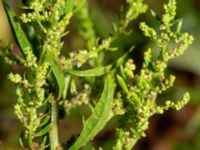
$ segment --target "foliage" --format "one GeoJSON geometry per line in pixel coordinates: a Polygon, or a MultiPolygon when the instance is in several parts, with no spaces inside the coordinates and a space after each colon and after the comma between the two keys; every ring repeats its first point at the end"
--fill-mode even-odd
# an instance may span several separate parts
{"type": "Polygon", "coordinates": [[[134,63],[133,59],[126,59],[133,49],[132,48],[119,58],[106,66],[101,57],[106,57],[107,52],[113,54],[120,50],[113,44],[120,36],[129,32],[129,24],[142,13],[146,12],[147,7],[142,0],[126,0],[126,5],[119,21],[113,24],[113,33],[109,37],[100,40],[95,31],[88,7],[88,2],[84,0],[64,0],[47,1],[43,0],[29,0],[22,3],[21,8],[25,11],[18,17],[5,0],[3,3],[16,41],[20,50],[20,53],[14,53],[11,46],[4,42],[0,53],[8,64],[12,65],[16,64],[24,68],[23,74],[15,73],[11,73],[7,76],[16,86],[16,94],[18,97],[18,101],[14,108],[17,116],[24,127],[24,133],[20,140],[23,148],[36,149],[62,149],[61,145],[58,138],[58,124],[61,117],[58,113],[58,108],[62,107],[66,110],[66,115],[70,115],[70,110],[75,109],[84,104],[90,107],[92,112],[88,119],[83,122],[83,129],[78,137],[67,147],[71,150],[76,150],[88,143],[91,140],[104,128],[111,118],[117,116],[120,121],[120,125],[117,129],[116,138],[116,144],[112,146],[114,150],[131,149],[139,139],[145,136],[145,132],[148,128],[149,118],[155,114],[160,114],[171,108],[181,109],[189,100],[189,93],[183,94],[183,99],[175,102],[167,100],[164,105],[159,105],[156,100],[158,95],[162,93],[172,86],[175,79],[174,75],[167,75],[165,71],[167,67],[168,61],[182,54],[185,50],[192,42],[193,38],[187,33],[181,31],[182,19],[176,19],[176,0],[170,0],[164,7],[164,14],[161,18],[152,11],[152,15],[159,20],[159,29],[156,30],[150,27],[144,22],[140,23],[140,28],[146,37],[150,38],[155,44],[159,52],[158,56],[154,56],[152,48],[149,48],[144,55],[144,62],[138,74],[135,70],[137,66],[134,63]],[[69,25],[72,16],[76,17],[79,21],[79,31],[81,36],[87,43],[83,49],[79,50],[68,50],[68,56],[60,54],[63,47],[62,37],[66,36],[70,32],[65,30],[69,25]],[[95,101],[95,107],[91,104],[95,101]]]}

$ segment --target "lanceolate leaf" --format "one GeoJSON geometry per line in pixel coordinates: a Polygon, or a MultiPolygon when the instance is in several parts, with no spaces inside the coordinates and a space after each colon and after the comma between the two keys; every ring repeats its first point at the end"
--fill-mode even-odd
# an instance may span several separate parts
{"type": "Polygon", "coordinates": [[[50,118],[49,114],[48,117],[47,115],[41,123],[40,122],[40,127],[44,126],[45,125],[49,122],[50,118]]]}
{"type": "Polygon", "coordinates": [[[61,67],[55,59],[53,59],[48,63],[50,63],[51,69],[54,75],[58,85],[59,90],[58,93],[58,99],[59,99],[63,96],[63,92],[65,88],[64,81],[65,79],[64,74],[61,68],[61,67]]]}
{"type": "Polygon", "coordinates": [[[84,76],[88,77],[95,76],[100,76],[108,73],[114,69],[115,69],[121,65],[122,65],[128,55],[133,49],[132,47],[130,50],[121,57],[115,62],[114,63],[104,67],[102,66],[103,67],[98,67],[93,69],[85,70],[76,70],[70,69],[66,70],[66,72],[72,75],[76,76],[80,76],[84,77],[84,76]]]}
{"type": "Polygon", "coordinates": [[[75,80],[73,79],[72,78],[70,85],[70,89],[71,95],[75,95],[77,93],[76,84],[75,80]]]}
{"type": "Polygon", "coordinates": [[[14,11],[13,11],[5,0],[3,0],[3,4],[8,18],[10,23],[11,27],[12,30],[16,41],[21,49],[21,50],[24,56],[26,52],[25,51],[24,53],[25,49],[30,48],[28,49],[32,50],[32,47],[27,38],[17,18],[14,11]]]}
{"type": "Polygon", "coordinates": [[[50,124],[49,124],[45,126],[42,130],[38,132],[35,136],[38,137],[45,135],[49,130],[50,128],[50,124]]]}
{"type": "Polygon", "coordinates": [[[105,83],[103,91],[100,99],[93,111],[91,115],[86,121],[84,124],[83,130],[82,131],[80,135],[76,141],[69,149],[70,150],[77,150],[79,149],[86,144],[95,137],[96,134],[102,129],[103,129],[111,117],[111,111],[114,93],[115,89],[115,85],[114,81],[111,76],[108,76],[105,81],[105,83]]]}
{"type": "Polygon", "coordinates": [[[71,76],[70,75],[66,75],[65,77],[64,84],[63,99],[66,99],[69,87],[70,79],[71,81],[71,76]]]}
{"type": "Polygon", "coordinates": [[[126,93],[130,92],[129,91],[126,83],[122,77],[118,75],[117,76],[117,80],[120,86],[125,92],[126,93]]]}
{"type": "Polygon", "coordinates": [[[48,62],[50,65],[51,70],[53,73],[53,74],[55,77],[58,87],[58,98],[59,100],[62,96],[63,97],[65,86],[65,77],[61,67],[58,62],[57,62],[53,56],[54,55],[50,52],[49,52],[45,55],[44,62],[48,62]]]}

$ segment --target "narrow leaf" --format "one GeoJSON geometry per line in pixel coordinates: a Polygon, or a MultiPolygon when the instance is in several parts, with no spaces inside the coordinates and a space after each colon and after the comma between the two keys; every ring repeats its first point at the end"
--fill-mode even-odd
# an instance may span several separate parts
{"type": "Polygon", "coordinates": [[[45,144],[47,143],[47,136],[45,136],[42,141],[41,146],[41,150],[44,150],[48,147],[50,146],[45,144]]]}
{"type": "Polygon", "coordinates": [[[19,141],[19,143],[22,148],[25,148],[22,138],[20,136],[19,141]]]}
{"type": "Polygon", "coordinates": [[[3,0],[3,3],[7,16],[10,23],[11,27],[12,30],[16,41],[21,50],[23,55],[25,56],[27,50],[24,50],[28,48],[32,50],[32,47],[27,38],[17,18],[17,16],[16,16],[14,11],[13,11],[5,0],[3,0]]]}
{"type": "Polygon", "coordinates": [[[122,78],[126,80],[127,78],[127,74],[126,74],[124,69],[123,66],[120,66],[120,71],[122,78]]]}
{"type": "Polygon", "coordinates": [[[48,125],[44,127],[41,131],[40,131],[34,136],[39,137],[44,135],[49,131],[50,127],[50,124],[48,124],[48,125]]]}
{"type": "MultiPolygon", "coordinates": [[[[52,52],[49,52],[45,54],[44,58],[44,62],[45,62],[49,63],[51,70],[50,68],[49,74],[52,71],[57,83],[58,87],[58,99],[62,98],[64,93],[65,85],[65,81],[64,83],[65,77],[63,71],[59,63],[56,61],[52,52]]],[[[42,58],[41,59],[42,61],[42,58]]]]}
{"type": "Polygon", "coordinates": [[[56,79],[58,86],[59,90],[58,91],[58,98],[59,100],[62,96],[63,98],[63,92],[65,88],[64,80],[65,80],[64,74],[61,67],[55,59],[53,59],[49,62],[53,73],[56,79]]]}
{"type": "Polygon", "coordinates": [[[122,65],[128,55],[133,49],[132,47],[128,52],[127,52],[115,62],[114,63],[104,67],[98,67],[93,69],[85,70],[79,70],[67,69],[66,72],[72,75],[76,76],[87,77],[96,76],[100,76],[106,74],[115,69],[121,65],[122,65]]]}
{"type": "Polygon", "coordinates": [[[48,116],[46,116],[40,124],[39,127],[41,127],[45,125],[49,122],[50,118],[49,114],[48,116]]]}
{"type": "Polygon", "coordinates": [[[67,96],[67,94],[68,90],[71,77],[70,75],[66,75],[65,77],[64,84],[63,98],[64,100],[67,96]]]}
{"type": "Polygon", "coordinates": [[[110,119],[111,117],[111,111],[114,93],[115,89],[115,85],[114,81],[111,76],[108,76],[105,81],[105,83],[103,91],[99,101],[91,115],[86,121],[82,131],[80,135],[75,142],[69,149],[70,150],[77,150],[79,149],[95,137],[96,134],[102,130],[110,119]]]}
{"type": "Polygon", "coordinates": [[[72,79],[70,85],[70,92],[73,96],[74,95],[77,93],[76,84],[74,79],[72,79]]]}
{"type": "Polygon", "coordinates": [[[129,91],[126,83],[122,77],[118,75],[117,76],[117,80],[120,86],[125,92],[126,93],[128,94],[129,91]]]}

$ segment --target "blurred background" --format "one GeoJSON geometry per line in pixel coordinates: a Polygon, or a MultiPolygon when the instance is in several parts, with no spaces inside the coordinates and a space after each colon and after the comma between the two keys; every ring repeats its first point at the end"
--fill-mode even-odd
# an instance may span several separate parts
{"type": "MultiPolygon", "coordinates": [[[[168,72],[174,74],[176,77],[175,85],[169,90],[158,98],[158,100],[168,99],[177,100],[184,91],[189,91],[191,95],[191,99],[188,105],[184,107],[181,111],[170,110],[161,115],[153,116],[150,120],[150,126],[147,132],[147,137],[140,140],[135,147],[136,150],[200,150],[200,67],[200,0],[177,0],[177,18],[183,18],[183,30],[188,32],[193,35],[195,39],[193,43],[182,56],[170,62],[168,72]]],[[[7,74],[11,71],[16,71],[18,67],[14,66],[10,67],[5,64],[2,58],[0,58],[0,139],[0,150],[20,150],[18,138],[21,134],[22,128],[13,111],[13,107],[16,102],[15,87],[11,82],[7,80],[7,74]]],[[[152,9],[159,15],[161,15],[163,11],[163,4],[167,2],[167,0],[145,0],[149,7],[150,8],[147,13],[142,15],[129,26],[134,29],[130,35],[121,35],[119,39],[114,44],[118,46],[121,50],[127,51],[132,45],[136,45],[136,48],[130,57],[134,58],[137,65],[140,66],[143,60],[143,53],[147,48],[152,45],[151,41],[143,36],[138,27],[139,22],[146,21],[148,25],[157,28],[158,24],[157,20],[150,15],[150,9],[152,9]]],[[[90,12],[97,35],[103,38],[107,37],[112,31],[112,22],[116,20],[119,14],[120,6],[124,4],[124,0],[90,0],[90,12]]],[[[60,125],[62,134],[61,135],[61,141],[64,142],[69,139],[72,134],[77,133],[81,130],[82,124],[81,114],[75,110],[61,122],[60,125]]],[[[88,150],[91,146],[102,146],[105,150],[109,150],[110,145],[114,144],[113,137],[115,133],[115,129],[114,128],[117,122],[114,118],[99,135],[95,138],[94,142],[89,144],[82,149],[88,150]]],[[[69,28],[70,33],[64,40],[66,41],[65,48],[68,49],[74,49],[82,47],[84,45],[84,41],[79,35],[76,29],[76,18],[74,18],[69,28]]],[[[7,39],[10,43],[14,43],[6,17],[1,2],[0,5],[0,39],[7,39]]],[[[9,2],[16,12],[20,13],[20,10],[15,5],[20,1],[14,0],[10,0],[9,2]]],[[[80,107],[87,115],[88,109],[80,107]]]]}

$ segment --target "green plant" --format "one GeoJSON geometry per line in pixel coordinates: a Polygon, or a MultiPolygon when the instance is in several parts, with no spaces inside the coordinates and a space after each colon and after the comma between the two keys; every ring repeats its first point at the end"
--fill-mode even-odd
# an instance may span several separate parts
{"type": "Polygon", "coordinates": [[[182,19],[175,19],[176,13],[176,0],[170,0],[164,7],[164,15],[160,18],[152,11],[153,16],[158,19],[160,25],[158,31],[148,26],[144,22],[140,23],[140,28],[143,32],[145,36],[150,38],[155,44],[159,52],[158,56],[153,57],[153,51],[150,47],[144,54],[144,61],[139,73],[135,73],[136,67],[132,58],[127,59],[128,55],[132,52],[133,47],[123,55],[111,64],[105,66],[102,59],[107,53],[115,53],[120,50],[113,43],[122,35],[127,33],[129,23],[138,17],[142,13],[146,13],[147,7],[142,0],[126,0],[126,5],[119,21],[113,25],[113,34],[99,42],[100,38],[96,35],[88,9],[88,2],[85,0],[56,0],[52,1],[38,0],[24,0],[20,6],[25,11],[19,16],[19,20],[14,12],[4,0],[3,2],[15,39],[20,49],[20,53],[14,53],[6,42],[1,42],[1,54],[7,63],[11,65],[16,64],[21,66],[24,70],[22,74],[16,73],[10,73],[8,76],[11,81],[16,84],[16,93],[18,97],[18,101],[14,108],[17,116],[24,127],[23,137],[19,139],[21,144],[24,148],[35,149],[62,149],[58,136],[58,126],[60,117],[58,113],[58,108],[63,107],[68,115],[72,109],[84,104],[91,107],[92,112],[86,121],[83,121],[83,128],[79,136],[69,145],[67,149],[72,150],[77,150],[86,144],[96,136],[105,126],[112,117],[119,116],[120,124],[116,131],[116,144],[112,146],[114,150],[131,149],[139,139],[145,136],[145,132],[148,128],[149,118],[155,114],[160,114],[171,108],[181,109],[189,100],[189,93],[185,93],[182,100],[175,102],[167,100],[164,105],[158,105],[156,100],[157,96],[172,86],[175,79],[174,75],[167,75],[165,71],[169,60],[181,55],[192,42],[193,38],[190,34],[181,32],[182,19]],[[79,20],[79,28],[80,34],[87,43],[82,50],[68,51],[68,55],[61,55],[61,51],[64,43],[61,38],[68,34],[67,28],[73,15],[79,20]],[[93,101],[96,101],[93,107],[93,101]]]}

